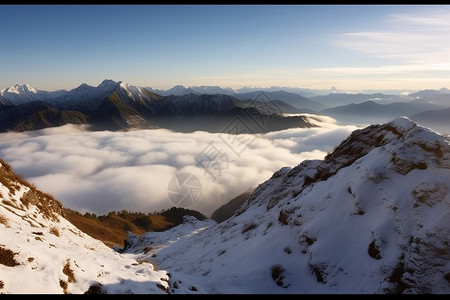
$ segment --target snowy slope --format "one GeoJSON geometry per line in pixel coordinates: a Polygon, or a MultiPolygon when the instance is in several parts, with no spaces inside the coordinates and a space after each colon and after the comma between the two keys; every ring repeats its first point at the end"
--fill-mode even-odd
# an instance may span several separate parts
{"type": "Polygon", "coordinates": [[[136,260],[136,256],[131,254],[121,254],[83,233],[61,216],[61,204],[46,194],[38,191],[15,175],[5,163],[0,162],[0,230],[1,234],[0,249],[0,293],[11,294],[39,294],[68,293],[81,294],[89,291],[95,293],[167,293],[170,280],[184,281],[184,284],[179,284],[179,291],[183,293],[197,293],[202,291],[194,287],[188,281],[169,274],[163,270],[158,270],[157,266],[151,259],[136,260]]]}
{"type": "Polygon", "coordinates": [[[135,104],[142,105],[148,107],[150,102],[159,97],[159,95],[153,93],[144,88],[136,86],[119,81],[117,84],[116,88],[113,93],[113,95],[117,95],[123,102],[129,105],[137,105],[135,104]]]}
{"type": "MultiPolygon", "coordinates": [[[[446,294],[450,291],[450,140],[405,118],[398,118],[386,124],[370,126],[354,132],[323,160],[304,161],[294,168],[286,167],[279,170],[268,180],[260,185],[235,215],[222,223],[192,221],[162,233],[151,232],[139,237],[130,234],[125,253],[136,253],[140,259],[153,258],[161,268],[174,272],[196,283],[208,293],[419,293],[446,294]]],[[[177,291],[173,281],[169,290],[177,291]]]]}

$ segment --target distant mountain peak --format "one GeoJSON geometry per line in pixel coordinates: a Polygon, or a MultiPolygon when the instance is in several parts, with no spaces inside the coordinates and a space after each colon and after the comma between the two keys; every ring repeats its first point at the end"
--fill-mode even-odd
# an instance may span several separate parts
{"type": "Polygon", "coordinates": [[[92,88],[92,86],[86,83],[79,84],[81,85],[76,89],[81,89],[92,88]]]}
{"type": "Polygon", "coordinates": [[[28,84],[17,84],[12,87],[7,88],[1,92],[4,93],[9,93],[21,95],[24,95],[32,93],[37,93],[38,90],[30,85],[28,84]]]}
{"type": "Polygon", "coordinates": [[[105,81],[104,79],[100,85],[98,85],[98,88],[112,88],[116,86],[122,82],[120,81],[116,82],[116,81],[109,79],[105,79],[105,81]]]}
{"type": "Polygon", "coordinates": [[[446,94],[450,94],[450,90],[444,87],[442,87],[442,88],[438,90],[440,92],[446,94]]]}

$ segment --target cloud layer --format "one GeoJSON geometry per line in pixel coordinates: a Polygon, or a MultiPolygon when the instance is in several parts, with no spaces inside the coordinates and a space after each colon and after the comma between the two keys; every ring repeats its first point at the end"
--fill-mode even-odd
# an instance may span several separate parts
{"type": "MultiPolygon", "coordinates": [[[[118,132],[103,131],[99,132],[90,132],[84,127],[68,125],[31,132],[0,134],[0,157],[10,164],[16,172],[35,184],[39,189],[52,194],[67,207],[83,212],[87,211],[99,214],[122,210],[148,212],[158,211],[174,206],[168,195],[168,185],[176,174],[188,173],[197,177],[201,185],[201,196],[195,204],[185,207],[197,210],[208,216],[217,208],[239,194],[267,180],[278,169],[285,166],[294,166],[306,159],[321,159],[358,127],[352,126],[340,126],[327,122],[323,128],[293,129],[257,135],[242,135],[236,136],[203,132],[187,133],[176,133],[165,129],[118,132]]],[[[187,189],[181,189],[179,193],[184,193],[187,189]]],[[[329,122],[329,117],[322,120],[329,122]]]]}

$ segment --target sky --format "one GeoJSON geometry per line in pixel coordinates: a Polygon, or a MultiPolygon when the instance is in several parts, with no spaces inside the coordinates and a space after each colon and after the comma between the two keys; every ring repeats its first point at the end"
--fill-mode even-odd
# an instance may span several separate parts
{"type": "Polygon", "coordinates": [[[83,83],[96,86],[106,79],[119,80],[138,86],[167,89],[179,84],[186,86],[213,85],[235,88],[246,86],[262,87],[277,86],[325,89],[335,86],[340,89],[352,90],[375,89],[437,89],[450,86],[450,5],[45,5],[0,5],[0,90],[18,84],[28,84],[43,90],[73,89],[83,83]]]}

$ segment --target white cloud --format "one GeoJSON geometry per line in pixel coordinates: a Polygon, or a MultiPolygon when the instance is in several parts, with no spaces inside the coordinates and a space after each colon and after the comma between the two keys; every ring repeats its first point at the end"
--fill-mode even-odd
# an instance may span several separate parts
{"type": "Polygon", "coordinates": [[[370,55],[375,57],[390,58],[401,61],[407,65],[428,65],[441,64],[447,62],[450,54],[450,40],[446,37],[450,36],[450,13],[447,11],[434,11],[432,12],[423,12],[420,14],[398,14],[390,16],[385,26],[375,30],[350,32],[341,34],[336,36],[335,44],[336,46],[349,49],[370,55]]]}
{"type": "Polygon", "coordinates": [[[312,69],[323,74],[333,74],[337,76],[359,76],[363,75],[390,76],[395,80],[411,78],[416,81],[425,78],[434,81],[443,79],[447,80],[450,76],[450,65],[447,60],[450,55],[450,12],[446,10],[439,10],[427,11],[423,10],[420,14],[397,14],[389,16],[386,23],[380,23],[378,28],[348,32],[336,35],[333,44],[338,47],[347,49],[367,55],[371,57],[385,59],[381,65],[372,66],[321,68],[312,69]],[[398,76],[408,76],[403,78],[398,76]]]}
{"type": "MultiPolygon", "coordinates": [[[[253,141],[238,155],[226,142],[230,140],[220,138],[219,134],[209,133],[201,131],[189,134],[172,132],[164,129],[121,132],[111,132],[107,131],[89,132],[84,128],[71,125],[25,133],[12,133],[0,134],[0,157],[12,166],[15,171],[35,184],[39,189],[52,194],[67,207],[83,212],[88,211],[99,214],[122,210],[149,212],[158,211],[174,206],[168,195],[168,184],[177,173],[188,172],[199,178],[202,187],[201,197],[196,204],[188,208],[198,210],[208,216],[221,205],[251,187],[255,187],[269,178],[278,169],[285,166],[295,166],[305,159],[321,159],[351,133],[357,127],[353,126],[339,126],[331,122],[326,124],[326,128],[298,128],[264,134],[241,136],[244,140],[253,141]],[[199,159],[216,155],[214,159],[210,161],[199,159]]],[[[331,121],[327,118],[320,120],[331,121]]]]}

